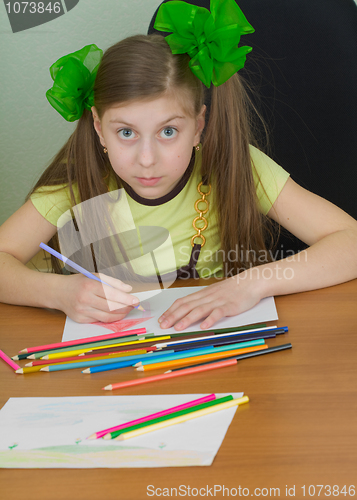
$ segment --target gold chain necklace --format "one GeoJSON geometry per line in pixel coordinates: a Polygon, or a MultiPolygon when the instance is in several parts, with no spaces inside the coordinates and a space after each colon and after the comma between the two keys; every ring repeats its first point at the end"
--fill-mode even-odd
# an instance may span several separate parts
{"type": "Polygon", "coordinates": [[[202,233],[208,226],[208,222],[204,215],[208,212],[209,208],[209,202],[206,198],[211,192],[211,184],[208,184],[208,192],[204,193],[201,189],[202,181],[198,184],[197,189],[198,192],[202,197],[196,201],[194,205],[195,210],[199,215],[195,217],[192,223],[193,228],[198,232],[192,236],[191,241],[191,246],[194,247],[194,240],[198,237],[202,239],[201,247],[205,246],[206,239],[202,233]],[[198,208],[199,203],[205,203],[206,207],[203,211],[198,208]],[[196,224],[199,220],[203,222],[203,227],[198,228],[196,224]]]}

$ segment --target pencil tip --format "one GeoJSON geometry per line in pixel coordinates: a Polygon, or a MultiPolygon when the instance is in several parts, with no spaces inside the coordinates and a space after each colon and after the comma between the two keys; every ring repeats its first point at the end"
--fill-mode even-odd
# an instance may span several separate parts
{"type": "Polygon", "coordinates": [[[23,374],[23,368],[21,368],[17,370],[16,369],[15,373],[22,374],[23,374]]]}
{"type": "Polygon", "coordinates": [[[96,439],[96,434],[97,433],[93,434],[86,439],[90,440],[96,439]]]}
{"type": "Polygon", "coordinates": [[[10,358],[15,361],[18,360],[19,360],[19,356],[17,355],[13,356],[10,358]]]}
{"type": "Polygon", "coordinates": [[[140,366],[136,368],[136,371],[144,371],[144,367],[142,366],[140,366]]]}
{"type": "Polygon", "coordinates": [[[34,353],[33,355],[27,356],[27,359],[36,359],[34,353]]]}
{"type": "Polygon", "coordinates": [[[27,367],[29,367],[33,366],[33,363],[31,362],[24,365],[27,367]]]}
{"type": "Polygon", "coordinates": [[[20,354],[25,353],[27,353],[27,349],[24,349],[19,351],[20,354]]]}
{"type": "Polygon", "coordinates": [[[83,369],[82,373],[90,373],[90,368],[88,368],[84,370],[83,369]]]}
{"type": "Polygon", "coordinates": [[[40,371],[44,371],[49,372],[50,371],[50,367],[48,366],[41,368],[40,371]]]}
{"type": "Polygon", "coordinates": [[[112,385],[107,385],[109,386],[105,386],[104,388],[101,389],[104,390],[111,390],[112,389],[112,385]]]}
{"type": "Polygon", "coordinates": [[[111,435],[109,432],[107,435],[106,433],[103,437],[104,440],[110,440],[111,439],[111,435]]]}

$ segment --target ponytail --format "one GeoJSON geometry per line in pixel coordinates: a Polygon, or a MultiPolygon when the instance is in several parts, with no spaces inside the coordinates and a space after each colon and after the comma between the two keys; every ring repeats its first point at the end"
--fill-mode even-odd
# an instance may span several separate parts
{"type": "Polygon", "coordinates": [[[265,240],[265,217],[259,212],[253,174],[249,148],[249,144],[255,144],[251,131],[249,100],[239,76],[235,74],[221,86],[212,88],[209,119],[204,136],[202,154],[203,176],[211,179],[214,186],[213,196],[218,215],[221,246],[225,262],[224,269],[227,269],[229,250],[236,249],[237,260],[229,263],[230,267],[234,274],[257,264],[255,256],[261,251],[266,249],[265,240]]]}

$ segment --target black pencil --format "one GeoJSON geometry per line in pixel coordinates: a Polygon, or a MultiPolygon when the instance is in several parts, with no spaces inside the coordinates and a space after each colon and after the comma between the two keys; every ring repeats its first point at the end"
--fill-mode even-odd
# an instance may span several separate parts
{"type": "MultiPolygon", "coordinates": [[[[292,348],[292,343],[283,344],[278,346],[271,347],[263,350],[255,351],[231,357],[226,358],[223,360],[231,360],[235,359],[238,361],[242,359],[271,353],[292,348]]],[[[210,362],[201,363],[194,365],[190,365],[189,368],[199,367],[197,366],[208,365],[217,361],[208,361],[210,362]]],[[[188,368],[187,366],[178,368],[167,371],[163,373],[168,373],[188,368]]]]}
{"type": "Polygon", "coordinates": [[[231,336],[220,339],[207,339],[203,340],[197,339],[198,341],[181,344],[176,345],[172,345],[157,349],[161,352],[167,350],[181,351],[188,350],[195,348],[209,346],[216,346],[233,344],[251,340],[263,339],[276,338],[276,332],[261,334],[257,333],[255,334],[243,335],[238,337],[236,336],[231,336]]]}

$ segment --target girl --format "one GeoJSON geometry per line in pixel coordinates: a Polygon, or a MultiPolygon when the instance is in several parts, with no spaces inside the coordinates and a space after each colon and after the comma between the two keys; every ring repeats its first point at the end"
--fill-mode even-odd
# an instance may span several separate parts
{"type": "MultiPolygon", "coordinates": [[[[264,297],[292,293],[334,285],[357,277],[357,222],[337,207],[298,186],[283,169],[254,147],[248,100],[237,72],[243,66],[248,47],[237,48],[240,35],[253,30],[234,1],[211,1],[211,11],[180,2],[161,5],[155,28],[174,33],[165,39],[158,35],[129,37],[108,49],[100,61],[101,51],[92,45],[58,60],[51,69],[55,84],[47,94],[51,104],[69,121],[78,120],[77,128],[39,180],[26,202],[0,229],[1,301],[14,304],[60,309],[77,322],[115,321],[123,318],[139,302],[130,292],[132,286],[112,276],[102,276],[110,287],[78,274],[64,275],[53,261],[54,273],[41,273],[28,269],[25,264],[37,253],[41,240],[60,250],[56,242],[57,224],[61,214],[81,203],[119,189],[123,190],[136,226],[160,226],[170,231],[178,275],[182,277],[226,277],[228,278],[175,302],[159,320],[162,328],[174,326],[179,331],[202,319],[201,328],[210,328],[220,317],[238,314],[254,306],[264,297]],[[307,251],[273,263],[265,244],[269,235],[269,220],[277,222],[309,245],[307,251]],[[229,19],[226,33],[222,19],[229,19]]],[[[98,271],[110,267],[106,258],[97,266],[98,271]]],[[[116,245],[125,253],[120,241],[116,245]]]]}

